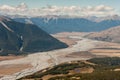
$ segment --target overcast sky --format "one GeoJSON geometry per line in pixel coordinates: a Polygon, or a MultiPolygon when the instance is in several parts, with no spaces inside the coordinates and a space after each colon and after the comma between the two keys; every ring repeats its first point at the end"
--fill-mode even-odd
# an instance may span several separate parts
{"type": "Polygon", "coordinates": [[[13,14],[30,15],[38,16],[41,15],[66,15],[83,16],[102,16],[111,15],[120,14],[120,0],[0,0],[0,13],[3,14],[8,14],[9,11],[9,14],[13,14]]]}

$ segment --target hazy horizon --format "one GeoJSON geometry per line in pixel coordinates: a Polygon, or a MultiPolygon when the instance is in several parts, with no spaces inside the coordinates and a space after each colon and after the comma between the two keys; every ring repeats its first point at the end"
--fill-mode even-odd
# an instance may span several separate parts
{"type": "Polygon", "coordinates": [[[116,15],[120,15],[120,10],[118,6],[119,4],[119,0],[109,0],[111,1],[107,0],[60,0],[62,1],[54,0],[38,0],[32,1],[34,0],[10,0],[12,1],[8,0],[0,0],[0,14],[7,14],[9,12],[10,15],[16,15],[14,14],[23,15],[32,15],[36,16],[45,15],[64,15],[81,16],[103,16],[116,15]]]}

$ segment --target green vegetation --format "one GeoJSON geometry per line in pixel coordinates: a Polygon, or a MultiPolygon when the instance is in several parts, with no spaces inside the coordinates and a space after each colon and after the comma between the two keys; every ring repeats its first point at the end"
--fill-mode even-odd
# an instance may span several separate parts
{"type": "Polygon", "coordinates": [[[82,62],[78,62],[80,63],[76,63],[66,64],[61,64],[57,66],[56,66],[52,69],[48,71],[50,75],[51,74],[53,75],[60,74],[68,74],[70,69],[71,70],[72,70],[76,68],[80,68],[88,66],[91,66],[89,65],[88,65],[82,62]]]}
{"type": "Polygon", "coordinates": [[[40,79],[42,80],[42,77],[48,75],[53,75],[64,74],[64,76],[58,76],[52,77],[48,80],[120,80],[120,71],[113,71],[116,69],[120,69],[120,58],[116,57],[106,57],[104,58],[96,58],[88,60],[87,61],[91,63],[93,63],[96,65],[89,64],[84,62],[78,61],[70,63],[66,63],[55,66],[53,68],[47,69],[47,71],[46,72],[42,72],[40,71],[32,75],[24,77],[18,80],[29,79],[36,79],[40,80],[40,79]],[[91,73],[75,73],[70,75],[69,72],[71,70],[73,70],[77,68],[85,68],[86,66],[86,68],[90,67],[94,69],[95,70],[91,73]]]}
{"type": "Polygon", "coordinates": [[[103,58],[94,58],[87,61],[100,65],[113,66],[120,65],[120,58],[118,57],[107,57],[103,58]]]}
{"type": "Polygon", "coordinates": [[[96,66],[93,66],[95,70],[95,71],[100,72],[106,71],[113,70],[117,68],[120,68],[120,58],[118,57],[107,57],[103,58],[95,58],[88,60],[89,62],[97,64],[96,66]]]}
{"type": "Polygon", "coordinates": [[[55,77],[48,79],[51,80],[120,80],[120,72],[110,71],[106,71],[102,72],[95,72],[88,74],[78,74],[66,76],[65,77],[63,76],[59,77],[55,77]]]}
{"type": "Polygon", "coordinates": [[[71,70],[72,70],[76,68],[88,67],[92,65],[89,65],[82,62],[79,62],[75,63],[68,63],[70,64],[66,63],[54,66],[52,69],[47,69],[47,71],[42,73],[41,72],[43,71],[40,71],[32,75],[27,76],[24,78],[30,78],[28,79],[33,78],[40,78],[44,76],[49,74],[53,75],[62,74],[68,74],[70,69],[71,70]],[[34,76],[33,77],[33,75],[34,75],[34,76]]]}

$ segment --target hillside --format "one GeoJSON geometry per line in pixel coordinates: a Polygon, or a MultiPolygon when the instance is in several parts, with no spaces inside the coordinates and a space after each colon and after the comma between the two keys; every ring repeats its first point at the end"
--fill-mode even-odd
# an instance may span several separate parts
{"type": "Polygon", "coordinates": [[[0,55],[7,55],[12,54],[16,55],[36,52],[45,51],[56,49],[63,48],[67,47],[67,45],[54,38],[45,32],[35,25],[29,24],[27,24],[16,22],[6,17],[1,16],[0,19],[0,55]]]}
{"type": "Polygon", "coordinates": [[[90,59],[86,61],[72,61],[67,63],[63,63],[55,66],[54,67],[45,69],[37,72],[31,75],[29,75],[19,79],[18,80],[37,79],[38,80],[115,80],[113,79],[118,80],[120,79],[119,75],[120,77],[120,68],[119,70],[120,64],[120,58],[118,57],[105,57],[103,58],[96,58],[90,59]]]}
{"type": "Polygon", "coordinates": [[[120,26],[116,26],[118,27],[111,28],[100,32],[92,33],[85,37],[92,39],[98,40],[111,42],[115,42],[120,43],[120,34],[119,36],[120,32],[120,26]]]}

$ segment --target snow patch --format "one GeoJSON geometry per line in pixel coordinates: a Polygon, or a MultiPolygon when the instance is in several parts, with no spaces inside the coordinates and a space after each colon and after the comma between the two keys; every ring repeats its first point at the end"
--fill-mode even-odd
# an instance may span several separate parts
{"type": "Polygon", "coordinates": [[[15,32],[7,26],[4,22],[0,21],[0,22],[5,28],[11,32],[15,32]]]}
{"type": "Polygon", "coordinates": [[[22,40],[22,46],[21,44],[20,51],[24,50],[23,49],[23,36],[20,36],[21,42],[22,40]]]}
{"type": "Polygon", "coordinates": [[[34,24],[31,20],[27,18],[26,20],[25,18],[25,22],[29,24],[34,24]]]}
{"type": "Polygon", "coordinates": [[[2,50],[1,48],[0,53],[3,52],[3,48],[2,50]]]}

